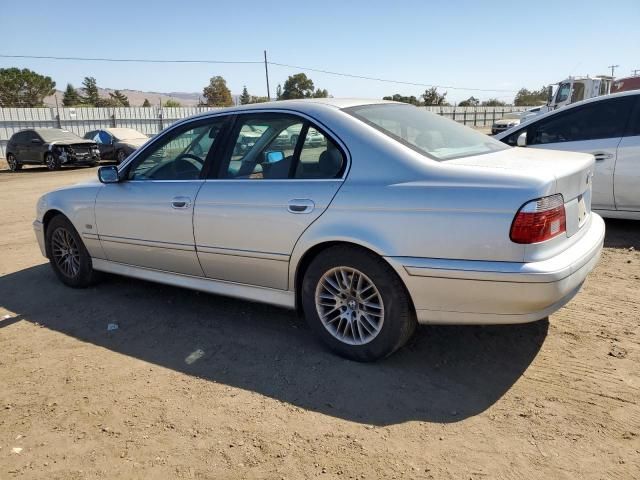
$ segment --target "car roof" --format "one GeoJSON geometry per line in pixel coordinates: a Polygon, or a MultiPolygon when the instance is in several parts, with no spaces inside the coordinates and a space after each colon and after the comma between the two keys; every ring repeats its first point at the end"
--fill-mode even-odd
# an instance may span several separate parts
{"type": "MultiPolygon", "coordinates": [[[[381,104],[401,104],[403,103],[393,101],[374,99],[350,98],[310,98],[308,99],[282,100],[251,104],[225,107],[215,111],[217,113],[230,113],[244,111],[271,109],[293,110],[305,113],[319,106],[334,109],[343,109],[362,105],[381,104]]],[[[208,111],[195,116],[196,117],[210,115],[212,111],[208,111]]]]}
{"type": "Polygon", "coordinates": [[[595,97],[580,101],[558,109],[547,112],[541,115],[537,115],[521,123],[517,126],[495,135],[496,139],[500,140],[520,129],[536,122],[562,112],[566,112],[583,105],[605,101],[613,98],[640,95],[640,90],[632,90],[629,91],[595,97]]]}

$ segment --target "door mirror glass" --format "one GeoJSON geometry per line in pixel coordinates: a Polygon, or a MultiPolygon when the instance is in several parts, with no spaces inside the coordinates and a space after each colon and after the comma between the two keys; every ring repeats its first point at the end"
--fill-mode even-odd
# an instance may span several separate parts
{"type": "Polygon", "coordinates": [[[103,166],[98,169],[98,177],[101,183],[107,184],[112,183],[119,183],[119,176],[117,168],[114,166],[103,166]]]}
{"type": "Polygon", "coordinates": [[[517,146],[520,147],[526,147],[527,143],[527,133],[528,132],[524,131],[517,137],[517,146]]]}
{"type": "Polygon", "coordinates": [[[282,151],[269,151],[264,153],[264,162],[269,163],[275,163],[284,160],[285,156],[284,152],[282,151]]]}
{"type": "Polygon", "coordinates": [[[41,140],[37,138],[32,138],[31,141],[31,143],[36,144],[42,144],[42,140],[41,140]]]}

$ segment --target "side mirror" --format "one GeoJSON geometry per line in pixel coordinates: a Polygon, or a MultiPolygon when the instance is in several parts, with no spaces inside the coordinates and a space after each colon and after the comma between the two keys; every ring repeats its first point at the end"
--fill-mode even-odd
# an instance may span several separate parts
{"type": "Polygon", "coordinates": [[[31,139],[31,143],[34,144],[42,144],[42,140],[36,138],[32,138],[34,139],[31,139]]]}
{"type": "Polygon", "coordinates": [[[524,131],[517,137],[517,146],[520,147],[526,147],[527,145],[527,133],[528,132],[524,131]]]}
{"type": "Polygon", "coordinates": [[[270,151],[265,153],[265,156],[264,161],[269,164],[278,162],[284,160],[285,156],[283,151],[270,151]]]}
{"type": "Polygon", "coordinates": [[[107,184],[114,183],[118,183],[120,179],[119,178],[117,167],[113,166],[103,166],[98,169],[98,177],[101,183],[107,184]]]}

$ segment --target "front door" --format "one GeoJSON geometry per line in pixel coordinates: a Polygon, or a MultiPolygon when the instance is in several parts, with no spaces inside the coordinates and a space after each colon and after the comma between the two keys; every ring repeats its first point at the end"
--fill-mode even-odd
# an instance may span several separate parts
{"type": "Polygon", "coordinates": [[[618,146],[617,159],[614,178],[614,187],[616,206],[617,210],[640,212],[640,95],[635,95],[629,98],[636,98],[636,103],[635,108],[630,119],[628,127],[624,137],[618,146]]]}
{"type": "Polygon", "coordinates": [[[216,140],[225,120],[220,117],[190,122],[165,133],[136,156],[131,163],[121,170],[122,182],[103,185],[98,194],[95,207],[97,230],[103,249],[108,260],[124,264],[196,276],[204,275],[196,255],[193,233],[193,210],[195,199],[203,183],[204,167],[215,149],[216,140]]]}
{"type": "Polygon", "coordinates": [[[194,213],[194,232],[199,259],[206,276],[215,279],[279,289],[288,289],[289,258],[299,237],[326,209],[342,184],[342,177],[345,167],[346,156],[329,137],[304,119],[290,114],[272,113],[238,115],[220,168],[215,179],[207,180],[199,192],[194,213]]]}

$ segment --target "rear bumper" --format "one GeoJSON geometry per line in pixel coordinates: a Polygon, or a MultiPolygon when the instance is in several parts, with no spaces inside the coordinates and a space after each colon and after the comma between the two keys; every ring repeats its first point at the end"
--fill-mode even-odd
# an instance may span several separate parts
{"type": "Polygon", "coordinates": [[[539,320],[548,316],[570,301],[578,292],[587,275],[597,265],[603,245],[605,230],[604,222],[598,214],[593,214],[588,229],[579,241],[558,255],[543,261],[527,263],[475,261],[422,258],[386,257],[404,282],[412,298],[419,323],[450,324],[498,324],[521,323],[539,320]]]}

